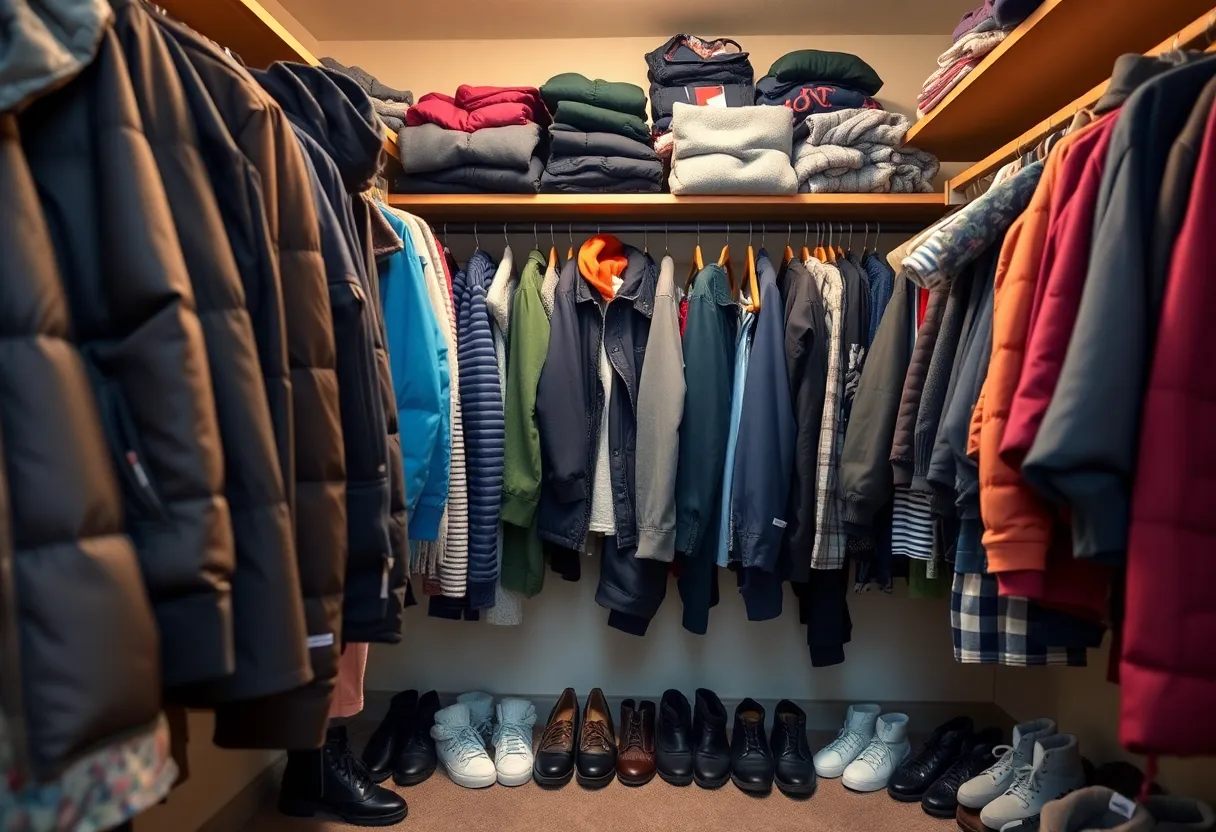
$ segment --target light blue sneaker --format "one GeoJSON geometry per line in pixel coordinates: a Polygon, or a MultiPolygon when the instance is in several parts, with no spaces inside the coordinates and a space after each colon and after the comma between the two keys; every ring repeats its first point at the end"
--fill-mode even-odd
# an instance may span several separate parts
{"type": "Polygon", "coordinates": [[[454,783],[467,788],[483,788],[493,785],[497,778],[496,768],[487,751],[481,736],[474,726],[468,705],[462,701],[437,711],[430,735],[435,739],[438,760],[454,783]]]}
{"type": "Polygon", "coordinates": [[[487,748],[490,746],[493,729],[493,715],[494,711],[493,698],[490,694],[478,691],[473,691],[458,695],[456,702],[468,705],[473,726],[482,737],[483,741],[487,748]]]}
{"type": "Polygon", "coordinates": [[[498,724],[493,737],[498,782],[506,786],[517,786],[525,784],[532,779],[533,765],[533,730],[536,720],[536,712],[533,703],[522,699],[504,698],[496,707],[498,724]]]}

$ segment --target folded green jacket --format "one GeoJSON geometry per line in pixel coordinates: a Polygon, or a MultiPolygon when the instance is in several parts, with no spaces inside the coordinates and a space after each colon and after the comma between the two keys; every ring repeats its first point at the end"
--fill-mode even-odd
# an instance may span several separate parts
{"type": "Polygon", "coordinates": [[[644,119],[646,115],[646,96],[641,88],[633,84],[622,82],[611,82],[600,79],[590,79],[579,73],[564,73],[555,76],[540,87],[540,94],[550,112],[555,112],[559,104],[566,101],[577,102],[616,111],[644,119]]]}
{"type": "Polygon", "coordinates": [[[621,135],[643,142],[649,143],[651,139],[650,131],[645,121],[640,117],[575,101],[566,100],[559,103],[553,114],[554,123],[566,125],[585,132],[606,132],[621,135]]]}

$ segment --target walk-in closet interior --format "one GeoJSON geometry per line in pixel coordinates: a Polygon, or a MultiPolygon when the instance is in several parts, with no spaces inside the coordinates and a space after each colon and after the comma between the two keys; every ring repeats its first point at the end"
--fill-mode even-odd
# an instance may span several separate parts
{"type": "Polygon", "coordinates": [[[1216,258],[1216,9],[1210,0],[443,0],[0,0],[0,832],[330,832],[363,825],[404,830],[799,832],[1216,831],[1216,349],[1216,258]]]}

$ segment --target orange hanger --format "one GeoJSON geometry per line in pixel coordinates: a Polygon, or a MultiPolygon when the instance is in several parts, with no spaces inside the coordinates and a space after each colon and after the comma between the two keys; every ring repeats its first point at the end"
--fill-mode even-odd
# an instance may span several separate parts
{"type": "Polygon", "coordinates": [[[727,230],[726,243],[722,249],[719,258],[717,262],[719,266],[723,267],[727,273],[729,289],[732,297],[737,297],[739,288],[733,272],[733,267],[731,263],[731,255],[729,241],[729,224],[727,224],[727,230]]]}
{"type": "Polygon", "coordinates": [[[787,246],[785,247],[783,255],[782,268],[787,267],[794,257],[794,251],[790,244],[790,239],[792,236],[792,223],[790,223],[787,232],[787,246]]]}
{"type": "Polygon", "coordinates": [[[567,256],[567,260],[573,260],[575,256],[575,250],[572,233],[572,225],[568,224],[568,234],[570,241],[570,245],[567,256]]]}
{"type": "Polygon", "coordinates": [[[702,251],[700,243],[700,231],[698,222],[697,239],[697,243],[694,252],[688,277],[685,286],[685,292],[690,291],[693,281],[698,273],[704,268],[704,264],[702,251]]]}
{"type": "Polygon", "coordinates": [[[803,245],[801,249],[801,260],[805,262],[811,259],[811,252],[808,247],[809,227],[809,222],[805,223],[804,238],[803,245]]]}
{"type": "Polygon", "coordinates": [[[761,300],[757,275],[755,251],[749,240],[747,251],[747,274],[748,284],[751,301],[748,307],[749,311],[755,313],[759,311],[761,300]]]}

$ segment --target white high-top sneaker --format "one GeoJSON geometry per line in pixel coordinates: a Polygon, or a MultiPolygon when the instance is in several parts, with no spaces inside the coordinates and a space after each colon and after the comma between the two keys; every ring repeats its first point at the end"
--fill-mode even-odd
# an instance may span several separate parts
{"type": "Polygon", "coordinates": [[[842,781],[843,785],[850,790],[862,792],[876,791],[885,788],[892,774],[910,753],[910,743],[907,738],[908,718],[905,713],[888,713],[877,718],[874,736],[858,757],[844,769],[842,781]]]}
{"type": "Polygon", "coordinates": [[[474,727],[482,737],[484,744],[489,747],[493,730],[493,716],[494,712],[493,697],[488,693],[477,691],[473,691],[458,695],[456,701],[468,705],[472,722],[474,727]]]}
{"type": "Polygon", "coordinates": [[[1018,769],[1031,764],[1036,740],[1056,734],[1056,723],[1049,719],[1038,719],[1014,726],[1012,745],[1002,745],[994,747],[994,753],[1000,756],[992,766],[964,783],[958,790],[957,800],[960,805],[975,810],[981,809],[1002,794],[1012,785],[1018,769]]]}
{"type": "Polygon", "coordinates": [[[1034,746],[1032,766],[1019,769],[1015,780],[1006,792],[983,807],[980,817],[985,826],[1000,831],[1006,824],[1039,815],[1044,805],[1085,786],[1085,776],[1076,736],[1065,734],[1056,734],[1039,739],[1034,746]]]}
{"type": "Polygon", "coordinates": [[[469,705],[459,702],[437,712],[435,716],[435,723],[431,728],[431,735],[436,741],[437,758],[453,782],[467,788],[483,788],[493,785],[497,778],[496,768],[488,753],[479,733],[472,723],[469,705]]]}
{"type": "Polygon", "coordinates": [[[532,703],[523,699],[505,698],[496,706],[497,726],[493,734],[494,758],[498,782],[506,786],[520,786],[532,780],[534,756],[532,743],[536,712],[532,703]]]}
{"type": "Polygon", "coordinates": [[[879,704],[865,703],[849,706],[844,724],[838,734],[837,738],[814,754],[813,760],[816,773],[819,777],[828,778],[840,777],[844,772],[845,768],[858,757],[874,736],[876,723],[880,713],[879,704]]]}

